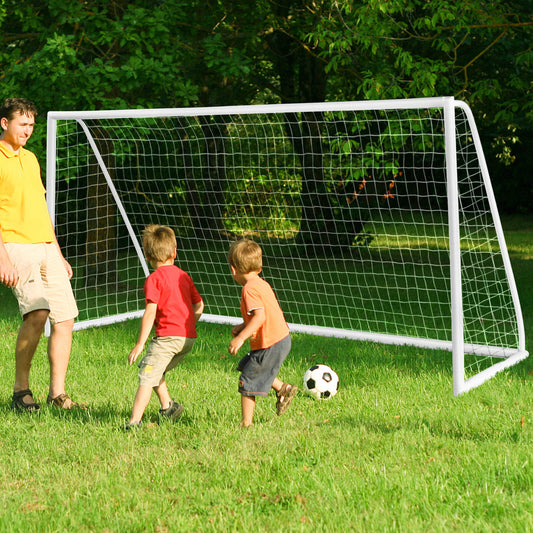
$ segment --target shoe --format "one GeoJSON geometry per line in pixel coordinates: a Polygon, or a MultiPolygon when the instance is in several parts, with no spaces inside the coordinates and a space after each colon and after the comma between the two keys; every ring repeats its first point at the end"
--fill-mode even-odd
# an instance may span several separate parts
{"type": "Polygon", "coordinates": [[[123,426],[124,431],[136,431],[140,429],[142,425],[142,422],[131,423],[127,422],[129,423],[126,423],[124,427],[123,426]]]}
{"type": "Polygon", "coordinates": [[[174,421],[179,418],[182,414],[184,410],[184,406],[172,400],[170,406],[166,409],[160,409],[159,412],[161,417],[167,418],[174,421]]]}
{"type": "Polygon", "coordinates": [[[47,399],[47,403],[60,408],[65,409],[80,409],[87,410],[87,404],[79,404],[71,400],[67,394],[64,393],[59,395],[54,398],[49,395],[47,399]]]}
{"type": "Polygon", "coordinates": [[[276,411],[278,415],[282,415],[287,410],[295,396],[298,390],[297,386],[284,383],[281,388],[276,394],[277,398],[276,407],[276,411]]]}
{"type": "Polygon", "coordinates": [[[34,401],[26,403],[22,400],[26,396],[30,396],[33,400],[33,396],[31,390],[27,389],[15,392],[14,392],[12,397],[11,408],[16,411],[23,411],[34,412],[39,410],[40,408],[39,404],[35,403],[34,401]]]}

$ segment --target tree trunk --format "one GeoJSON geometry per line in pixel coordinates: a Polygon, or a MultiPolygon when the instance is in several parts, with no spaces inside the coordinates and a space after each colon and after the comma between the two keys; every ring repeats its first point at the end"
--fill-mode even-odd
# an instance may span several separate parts
{"type": "Polygon", "coordinates": [[[195,236],[204,239],[219,239],[223,235],[224,229],[223,219],[225,200],[225,192],[227,179],[225,157],[227,129],[227,120],[222,117],[217,117],[219,122],[211,122],[209,117],[201,117],[201,127],[203,134],[205,152],[204,161],[200,170],[196,169],[191,164],[193,157],[190,152],[184,153],[186,192],[189,214],[195,236]],[[202,172],[201,176],[197,176],[195,172],[202,172]]]}
{"type": "MultiPolygon", "coordinates": [[[[324,173],[322,137],[320,126],[323,119],[323,113],[302,113],[301,118],[294,114],[285,114],[285,127],[295,152],[298,156],[302,167],[302,187],[301,200],[302,214],[297,242],[306,246],[309,254],[338,253],[334,248],[350,246],[364,224],[359,221],[351,221],[353,214],[340,206],[333,190],[328,192],[327,177],[324,173]]],[[[268,44],[274,58],[274,65],[279,75],[282,102],[317,102],[324,101],[326,93],[326,75],[323,63],[286,32],[276,31],[269,36],[268,44]]]]}
{"type": "MultiPolygon", "coordinates": [[[[103,173],[95,157],[92,157],[89,171],[87,197],[87,229],[86,252],[87,261],[86,268],[86,285],[90,287],[109,287],[117,284],[117,254],[116,213],[117,207],[103,173]]],[[[112,142],[103,138],[101,130],[97,127],[92,127],[91,133],[98,148],[108,172],[113,176],[114,160],[112,142]]]]}

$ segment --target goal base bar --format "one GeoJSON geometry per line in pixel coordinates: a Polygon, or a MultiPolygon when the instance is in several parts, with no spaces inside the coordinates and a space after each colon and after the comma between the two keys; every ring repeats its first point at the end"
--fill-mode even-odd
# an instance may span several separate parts
{"type": "MultiPolygon", "coordinates": [[[[85,320],[74,323],[73,331],[78,331],[95,327],[110,325],[118,322],[122,322],[133,319],[140,318],[143,316],[144,310],[138,310],[140,311],[135,311],[93,319],[85,320]]],[[[50,324],[48,320],[45,325],[44,334],[46,337],[50,337],[50,324]]]]}
{"type": "Polygon", "coordinates": [[[515,354],[484,370],[472,377],[466,380],[459,380],[459,384],[454,382],[453,389],[454,396],[458,396],[475,388],[492,378],[498,373],[514,365],[527,358],[530,352],[526,351],[521,351],[515,350],[515,354]]]}
{"type": "MultiPolygon", "coordinates": [[[[406,345],[430,349],[452,351],[452,342],[432,339],[425,339],[414,337],[372,333],[336,328],[288,323],[291,332],[308,334],[327,337],[342,338],[393,345],[406,345]]],[[[472,344],[464,344],[464,354],[501,358],[506,361],[513,357],[517,362],[528,356],[528,352],[516,349],[472,344]]],[[[234,325],[241,323],[242,319],[236,317],[202,314],[201,321],[221,324],[234,325]]]]}
{"type": "MultiPolygon", "coordinates": [[[[380,334],[326,327],[288,323],[291,333],[300,333],[326,337],[340,338],[393,345],[407,345],[427,349],[443,350],[452,352],[452,342],[396,335],[380,334]]],[[[527,358],[530,352],[522,350],[470,344],[464,344],[464,354],[501,358],[502,360],[472,377],[466,380],[454,378],[453,391],[455,396],[465,393],[477,387],[500,372],[527,358]]],[[[80,321],[74,324],[74,331],[112,324],[142,317],[145,310],[130,312],[96,319],[80,321]]],[[[201,322],[225,325],[239,325],[243,320],[238,317],[215,315],[206,313],[201,316],[201,322]]],[[[47,320],[44,334],[50,336],[50,325],[47,320]]]]}
{"type": "MultiPolygon", "coordinates": [[[[309,334],[318,336],[348,339],[393,345],[407,345],[422,348],[438,350],[452,351],[452,342],[433,339],[425,339],[414,337],[396,335],[372,333],[328,327],[288,323],[291,332],[309,334]]],[[[502,363],[507,363],[511,358],[517,362],[529,356],[529,351],[501,347],[487,346],[472,344],[464,344],[464,354],[499,358],[503,359],[502,363]]],[[[89,320],[74,323],[74,331],[112,324],[142,317],[144,310],[141,310],[89,320]]],[[[242,319],[238,317],[227,316],[204,313],[199,321],[203,322],[234,326],[241,323],[242,319]]],[[[44,334],[49,337],[49,327],[48,322],[44,334]]],[[[488,369],[479,375],[488,373],[488,369]]],[[[500,371],[498,366],[494,373],[500,371]]]]}

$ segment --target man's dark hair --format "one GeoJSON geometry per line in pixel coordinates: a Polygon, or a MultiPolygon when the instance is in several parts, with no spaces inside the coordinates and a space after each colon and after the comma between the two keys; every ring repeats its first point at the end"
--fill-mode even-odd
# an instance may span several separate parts
{"type": "Polygon", "coordinates": [[[28,99],[22,98],[7,98],[3,103],[0,109],[0,118],[6,118],[11,121],[15,116],[18,112],[21,115],[31,115],[35,117],[37,114],[37,109],[34,103],[28,99]]]}

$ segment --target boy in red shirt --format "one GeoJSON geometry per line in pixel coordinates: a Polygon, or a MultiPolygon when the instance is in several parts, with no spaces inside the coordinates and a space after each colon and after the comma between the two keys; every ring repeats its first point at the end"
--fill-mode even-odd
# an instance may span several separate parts
{"type": "Polygon", "coordinates": [[[233,338],[229,346],[230,354],[235,355],[247,339],[250,339],[250,351],[240,362],[237,369],[241,371],[239,386],[241,397],[242,420],[240,424],[243,428],[252,425],[256,396],[267,396],[270,388],[275,389],[277,398],[276,409],[278,415],[284,414],[297,392],[297,386],[282,382],[276,376],[291,347],[291,339],[288,326],[276,297],[270,285],[259,276],[262,269],[262,250],[258,244],[246,238],[232,243],[228,256],[233,279],[243,287],[241,295],[241,312],[244,322],[232,329],[233,338]]]}
{"type": "Polygon", "coordinates": [[[176,238],[173,230],[169,227],[151,224],[143,232],[143,247],[147,259],[155,270],[145,281],[144,288],[146,307],[142,318],[139,336],[136,344],[129,354],[128,361],[131,366],[142,352],[155,322],[155,336],[151,339],[145,355],[139,364],[139,385],[135,398],[131,417],[125,429],[140,427],[143,414],[151,398],[152,388],[156,393],[161,404],[160,415],[175,421],[184,411],[183,405],[176,403],[170,396],[165,379],[166,372],[174,368],[192,348],[196,337],[196,324],[204,310],[204,303],[189,275],[174,264],[176,256],[176,238]]]}

